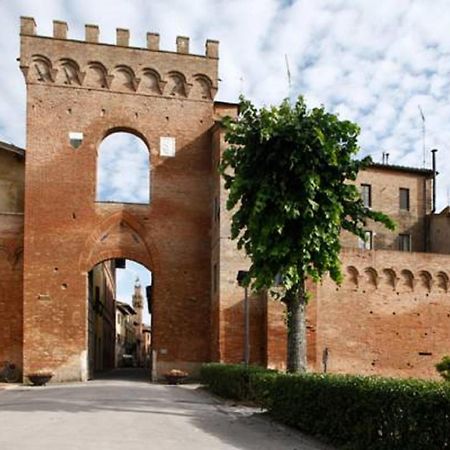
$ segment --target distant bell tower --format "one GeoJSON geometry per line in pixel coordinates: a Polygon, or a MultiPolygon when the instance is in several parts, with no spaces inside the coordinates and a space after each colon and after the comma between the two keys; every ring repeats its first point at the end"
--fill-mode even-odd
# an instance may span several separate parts
{"type": "Polygon", "coordinates": [[[132,305],[136,311],[136,322],[140,325],[142,324],[143,310],[143,297],[139,277],[137,277],[135,283],[134,289],[134,293],[132,297],[132,305]]]}
{"type": "Polygon", "coordinates": [[[135,331],[137,348],[136,349],[136,357],[138,366],[140,367],[143,365],[144,357],[143,352],[144,348],[143,343],[143,325],[142,321],[143,317],[143,299],[139,277],[137,277],[135,283],[134,289],[134,293],[132,297],[132,305],[136,312],[134,319],[135,331]]]}

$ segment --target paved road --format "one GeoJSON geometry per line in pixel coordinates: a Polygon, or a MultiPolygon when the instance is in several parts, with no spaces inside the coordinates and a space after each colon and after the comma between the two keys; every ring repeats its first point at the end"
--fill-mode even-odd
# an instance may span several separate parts
{"type": "Polygon", "coordinates": [[[112,376],[86,383],[51,385],[44,387],[18,387],[14,389],[0,390],[0,449],[11,450],[136,450],[228,450],[232,449],[253,450],[324,450],[328,448],[292,430],[273,422],[253,408],[235,406],[229,402],[222,402],[195,385],[173,386],[151,384],[137,377],[117,379],[112,376]]]}

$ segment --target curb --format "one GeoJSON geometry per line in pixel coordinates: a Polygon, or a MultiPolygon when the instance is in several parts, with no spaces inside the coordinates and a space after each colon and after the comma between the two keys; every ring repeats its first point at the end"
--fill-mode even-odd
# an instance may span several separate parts
{"type": "Polygon", "coordinates": [[[0,393],[1,391],[12,390],[18,388],[22,385],[21,384],[15,383],[0,383],[0,393]]]}

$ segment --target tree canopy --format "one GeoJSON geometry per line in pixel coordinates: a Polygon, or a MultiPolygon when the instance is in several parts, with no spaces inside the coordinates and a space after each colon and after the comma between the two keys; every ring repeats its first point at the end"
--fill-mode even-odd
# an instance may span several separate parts
{"type": "Polygon", "coordinates": [[[339,255],[341,248],[340,238],[341,230],[346,230],[364,239],[367,219],[381,222],[390,229],[394,228],[394,222],[383,213],[374,211],[365,206],[355,182],[359,170],[371,163],[370,158],[355,159],[359,149],[357,141],[360,130],[357,125],[325,111],[323,107],[308,109],[303,98],[299,97],[293,106],[287,99],[279,106],[257,109],[247,100],[241,98],[239,114],[236,120],[229,118],[225,120],[227,148],[223,154],[220,168],[229,192],[227,209],[232,210],[231,237],[237,240],[238,249],[244,249],[251,262],[247,279],[243,281],[257,289],[270,289],[277,279],[277,294],[287,306],[287,370],[291,372],[303,372],[307,370],[306,345],[306,279],[320,280],[324,274],[329,273],[332,279],[340,284],[342,277],[339,255]]]}
{"type": "Polygon", "coordinates": [[[342,278],[339,259],[341,229],[347,230],[365,239],[364,231],[367,219],[383,222],[391,230],[395,224],[384,214],[365,207],[357,187],[353,184],[360,169],[370,164],[371,158],[354,159],[359,150],[357,141],[360,130],[357,125],[325,111],[323,107],[308,109],[303,98],[299,97],[294,106],[286,99],[278,106],[258,109],[249,101],[241,98],[238,120],[225,119],[226,139],[229,145],[223,155],[221,169],[229,193],[227,208],[233,210],[231,235],[252,260],[249,275],[257,289],[272,287],[275,277],[282,279],[282,285],[288,291],[303,281],[308,276],[317,281],[328,272],[333,280],[340,282],[342,278]]]}

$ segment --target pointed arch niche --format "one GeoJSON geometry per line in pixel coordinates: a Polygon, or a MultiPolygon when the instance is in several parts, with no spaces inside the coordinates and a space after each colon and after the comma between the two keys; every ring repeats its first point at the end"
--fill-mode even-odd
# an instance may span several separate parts
{"type": "Polygon", "coordinates": [[[96,202],[102,202],[145,204],[150,204],[150,152],[145,142],[139,137],[127,131],[116,131],[104,138],[98,148],[97,159],[96,202]]]}

